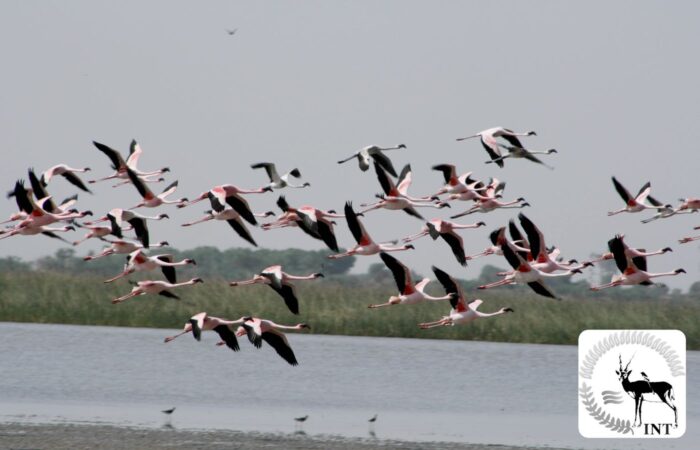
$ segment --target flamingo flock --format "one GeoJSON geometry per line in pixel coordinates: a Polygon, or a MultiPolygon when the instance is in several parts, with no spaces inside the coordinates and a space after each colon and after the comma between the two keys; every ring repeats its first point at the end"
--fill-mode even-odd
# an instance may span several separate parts
{"type": "MultiPolygon", "coordinates": [[[[668,272],[649,272],[646,258],[671,252],[669,246],[653,252],[627,245],[624,234],[617,234],[607,242],[608,251],[598,258],[580,263],[574,258],[564,259],[558,246],[547,245],[544,232],[530,217],[521,212],[489,233],[489,246],[479,253],[469,255],[464,241],[468,230],[487,226],[483,220],[463,224],[436,217],[426,221],[419,211],[451,209],[451,202],[468,202],[467,209],[449,217],[455,219],[469,215],[531,206],[521,194],[510,200],[503,200],[506,183],[498,178],[478,179],[471,172],[459,173],[454,163],[436,163],[431,169],[442,173],[442,183],[433,193],[420,196],[408,194],[414,175],[410,164],[406,164],[399,174],[385,152],[402,150],[398,154],[410,153],[407,145],[365,147],[337,163],[341,165],[356,158],[363,173],[373,166],[380,190],[374,203],[361,203],[357,211],[351,199],[345,199],[342,214],[310,205],[291,206],[283,194],[276,199],[282,214],[253,209],[250,196],[259,196],[289,188],[310,191],[311,183],[301,180],[301,171],[296,167],[281,175],[272,161],[250,164],[251,170],[264,169],[268,179],[260,188],[244,189],[232,184],[217,185],[192,198],[172,198],[179,186],[176,179],[161,190],[155,188],[171,170],[167,167],[143,172],[136,166],[145,151],[132,139],[127,157],[106,145],[93,140],[94,147],[111,161],[112,173],[84,182],[82,178],[91,168],[76,168],[64,163],[55,164],[37,175],[32,168],[27,171],[28,187],[24,179],[18,179],[8,195],[17,206],[0,231],[0,240],[21,236],[42,235],[76,245],[93,238],[105,242],[105,248],[97,254],[84,257],[85,262],[114,255],[128,255],[123,271],[104,281],[109,284],[138,272],[161,273],[166,280],[150,279],[134,282],[130,291],[110,301],[116,305],[137,297],[156,294],[177,301],[177,294],[204,282],[198,277],[178,283],[176,268],[196,264],[190,257],[175,262],[171,254],[151,254],[152,249],[169,246],[167,241],[152,243],[148,222],[169,219],[172,212],[144,215],[134,211],[140,208],[167,208],[172,204],[179,210],[208,199],[211,208],[202,217],[180,224],[187,228],[206,222],[225,221],[242,241],[257,248],[256,229],[267,232],[286,227],[298,227],[305,236],[321,241],[329,250],[329,260],[353,256],[378,257],[391,273],[398,292],[383,303],[371,303],[369,309],[448,301],[452,309],[440,319],[417,324],[422,330],[461,325],[485,318],[504,317],[515,311],[511,306],[485,312],[478,310],[486,301],[468,297],[458,279],[433,265],[432,270],[445,295],[432,295],[425,291],[432,279],[426,277],[415,283],[412,270],[391,254],[415,249],[412,243],[426,236],[444,241],[459,264],[465,267],[471,260],[492,255],[502,256],[512,269],[498,274],[501,278],[477,287],[481,290],[524,284],[541,297],[559,298],[547,284],[549,279],[574,277],[600,261],[613,260],[620,272],[608,283],[590,288],[595,291],[627,285],[652,286],[657,278],[684,274],[682,267],[668,272]],[[94,220],[78,221],[94,214],[90,210],[77,210],[78,194],[57,203],[47,191],[55,179],[62,178],[84,193],[94,194],[87,186],[108,180],[117,180],[116,187],[132,184],[131,197],[141,199],[131,208],[111,208],[94,220]],[[424,223],[418,233],[388,242],[375,242],[360,219],[378,209],[402,212],[424,223]],[[346,225],[356,242],[342,252],[336,230],[346,225]],[[60,235],[83,228],[84,236],[71,242],[60,235]]],[[[166,343],[188,333],[200,342],[203,331],[215,331],[219,338],[216,345],[240,352],[239,338],[244,337],[258,350],[265,342],[290,366],[299,363],[285,332],[310,330],[308,323],[285,325],[244,312],[235,320],[212,316],[205,312],[193,312],[180,333],[165,338],[166,343]]],[[[526,148],[520,138],[538,136],[534,131],[518,132],[502,127],[494,127],[457,140],[479,139],[490,159],[486,163],[499,167],[525,160],[554,169],[534,155],[555,155],[557,150],[536,151],[526,148]]],[[[651,197],[651,182],[645,182],[634,197],[614,176],[612,186],[624,202],[624,207],[608,212],[609,216],[625,213],[656,212],[641,222],[645,223],[700,211],[700,198],[684,197],[676,207],[651,197]]],[[[231,288],[258,284],[269,286],[284,301],[284,307],[297,316],[303,308],[294,285],[301,281],[321,280],[325,274],[291,275],[279,264],[264,268],[247,280],[229,282],[231,288]]],[[[680,244],[699,240],[700,235],[681,238],[680,244]]]]}

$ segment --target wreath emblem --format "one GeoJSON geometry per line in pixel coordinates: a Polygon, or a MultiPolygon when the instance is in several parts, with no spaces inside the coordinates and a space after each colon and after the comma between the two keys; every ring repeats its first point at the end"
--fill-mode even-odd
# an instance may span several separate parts
{"type": "MultiPolygon", "coordinates": [[[[681,357],[671,344],[649,331],[639,330],[620,330],[611,332],[594,344],[580,361],[579,368],[579,396],[581,403],[589,415],[599,424],[611,431],[623,435],[634,435],[634,425],[630,420],[616,417],[608,412],[595,399],[592,385],[584,380],[592,380],[594,370],[600,359],[611,350],[623,346],[633,344],[641,345],[655,352],[664,359],[673,377],[685,375],[685,369],[681,357]]],[[[612,391],[603,391],[604,404],[622,402],[612,391]]]]}

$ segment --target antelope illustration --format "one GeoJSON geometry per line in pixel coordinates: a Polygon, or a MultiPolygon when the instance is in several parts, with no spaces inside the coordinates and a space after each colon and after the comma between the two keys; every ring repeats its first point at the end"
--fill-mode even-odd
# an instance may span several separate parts
{"type": "Polygon", "coordinates": [[[629,377],[632,371],[628,370],[632,357],[623,370],[621,355],[619,355],[619,370],[615,371],[618,376],[623,388],[635,401],[635,417],[633,426],[642,426],[642,403],[644,400],[651,401],[655,401],[655,395],[662,402],[669,406],[674,412],[674,426],[678,427],[677,418],[677,407],[673,404],[674,396],[672,385],[665,381],[651,382],[644,372],[641,372],[644,379],[630,382],[629,377]]]}

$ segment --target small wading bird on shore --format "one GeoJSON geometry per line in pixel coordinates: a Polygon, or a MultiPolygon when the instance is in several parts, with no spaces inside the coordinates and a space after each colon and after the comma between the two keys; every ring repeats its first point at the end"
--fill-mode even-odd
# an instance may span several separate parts
{"type": "Polygon", "coordinates": [[[407,147],[403,144],[400,144],[394,147],[386,147],[382,148],[375,145],[364,147],[353,155],[343,160],[338,161],[338,164],[342,164],[355,158],[358,160],[359,168],[363,171],[367,171],[370,166],[370,158],[378,164],[394,177],[398,176],[390,159],[381,152],[392,150],[404,149],[407,147]]]}
{"type": "Polygon", "coordinates": [[[418,325],[422,329],[426,329],[443,326],[450,326],[466,324],[480,318],[490,317],[507,313],[513,312],[513,308],[505,307],[493,313],[483,313],[478,310],[479,306],[484,302],[480,299],[475,299],[467,304],[465,296],[459,283],[445,272],[435,266],[431,266],[433,271],[446,292],[457,295],[449,299],[452,308],[448,316],[444,316],[438,321],[422,323],[418,325]]]}
{"type": "Polygon", "coordinates": [[[255,284],[264,284],[269,286],[282,297],[290,311],[294,314],[299,314],[299,306],[294,286],[291,281],[313,280],[325,276],[321,273],[313,273],[307,276],[296,276],[288,274],[282,271],[282,266],[278,265],[274,265],[267,268],[249,280],[237,281],[230,282],[229,285],[233,287],[255,284]]]}
{"type": "Polygon", "coordinates": [[[533,136],[537,134],[533,130],[526,133],[518,133],[502,127],[495,127],[480,132],[474,135],[462,138],[458,138],[457,141],[461,141],[477,137],[480,138],[482,145],[489,155],[494,163],[502,168],[504,164],[499,143],[497,140],[499,137],[507,141],[513,146],[521,148],[524,147],[518,138],[520,136],[533,136]]]}

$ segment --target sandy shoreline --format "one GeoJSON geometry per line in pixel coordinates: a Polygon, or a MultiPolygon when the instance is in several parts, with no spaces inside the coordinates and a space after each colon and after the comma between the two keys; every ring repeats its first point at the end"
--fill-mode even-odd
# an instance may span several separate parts
{"type": "Polygon", "coordinates": [[[333,450],[364,450],[377,449],[428,450],[526,450],[534,447],[518,447],[491,445],[450,443],[444,442],[421,443],[374,439],[357,439],[320,435],[249,433],[233,431],[198,431],[171,429],[148,429],[126,428],[104,425],[66,424],[34,424],[6,423],[0,425],[0,450],[12,450],[77,449],[125,450],[148,449],[183,449],[200,448],[210,450],[236,449],[333,450]]]}

